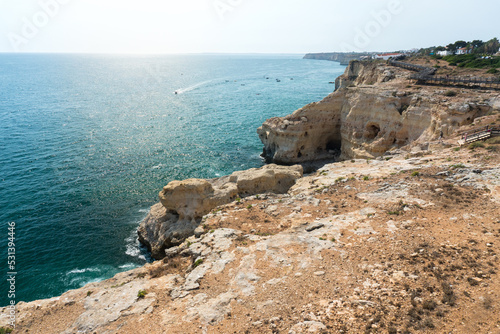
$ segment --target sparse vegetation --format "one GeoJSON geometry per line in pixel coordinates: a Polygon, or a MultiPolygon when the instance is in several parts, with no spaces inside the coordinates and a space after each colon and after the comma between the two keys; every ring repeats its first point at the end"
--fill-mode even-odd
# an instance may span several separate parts
{"type": "Polygon", "coordinates": [[[456,147],[452,149],[454,150],[452,151],[458,152],[456,151],[460,151],[461,147],[456,147]]]}
{"type": "Polygon", "coordinates": [[[201,259],[196,260],[193,264],[193,268],[195,268],[200,265],[204,262],[204,260],[200,258],[201,259]]]}
{"type": "Polygon", "coordinates": [[[454,169],[463,168],[467,168],[463,163],[459,163],[457,164],[451,165],[450,168],[454,169]]]}
{"type": "Polygon", "coordinates": [[[454,91],[452,90],[448,90],[442,95],[449,97],[453,97],[457,95],[458,94],[454,91]]]}
{"type": "Polygon", "coordinates": [[[12,328],[8,328],[0,327],[0,334],[12,333],[13,329],[12,328]]]}
{"type": "Polygon", "coordinates": [[[500,144],[500,137],[492,137],[494,138],[490,138],[485,141],[485,143],[493,145],[497,145],[500,144]]]}
{"type": "Polygon", "coordinates": [[[388,211],[388,213],[387,211],[388,215],[399,215],[402,213],[399,211],[388,211]]]}
{"type": "Polygon", "coordinates": [[[471,143],[468,147],[470,150],[473,150],[477,148],[484,148],[485,146],[483,142],[478,141],[476,142],[471,143]]]}
{"type": "Polygon", "coordinates": [[[149,293],[145,290],[139,290],[137,296],[137,298],[141,299],[142,298],[143,298],[149,293]]]}

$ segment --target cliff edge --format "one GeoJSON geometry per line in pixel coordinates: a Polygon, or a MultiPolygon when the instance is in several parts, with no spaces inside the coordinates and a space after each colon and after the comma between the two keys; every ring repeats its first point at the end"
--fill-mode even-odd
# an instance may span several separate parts
{"type": "Polygon", "coordinates": [[[409,71],[388,65],[380,61],[351,61],[344,74],[336,79],[336,90],[320,102],[312,103],[284,117],[277,117],[266,120],[257,132],[264,146],[263,155],[267,161],[282,164],[293,164],[325,159],[375,158],[390,150],[407,149],[419,145],[423,147],[440,136],[447,137],[454,136],[458,127],[473,123],[474,119],[500,110],[499,92],[467,89],[424,86],[413,85],[408,79],[409,71]]]}

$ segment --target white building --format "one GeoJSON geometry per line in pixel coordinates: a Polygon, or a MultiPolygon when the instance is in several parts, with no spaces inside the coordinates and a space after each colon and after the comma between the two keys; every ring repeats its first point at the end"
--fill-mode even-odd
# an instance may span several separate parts
{"type": "Polygon", "coordinates": [[[448,56],[454,54],[450,51],[445,50],[443,51],[439,51],[436,53],[440,56],[448,56]]]}

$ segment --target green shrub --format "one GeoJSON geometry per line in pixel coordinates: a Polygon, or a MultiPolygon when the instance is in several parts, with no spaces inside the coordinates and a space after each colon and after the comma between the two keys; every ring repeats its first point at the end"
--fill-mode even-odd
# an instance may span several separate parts
{"type": "Polygon", "coordinates": [[[140,299],[145,297],[148,293],[146,290],[139,290],[137,296],[140,299]]]}
{"type": "Polygon", "coordinates": [[[12,328],[8,328],[0,327],[0,334],[12,333],[13,329],[12,328]]]}
{"type": "Polygon", "coordinates": [[[489,69],[486,73],[492,74],[496,74],[500,72],[495,68],[491,68],[493,69],[489,69]]]}
{"type": "Polygon", "coordinates": [[[457,93],[456,92],[452,90],[449,90],[445,92],[444,95],[448,97],[452,97],[457,95],[457,93]]]}
{"type": "Polygon", "coordinates": [[[458,147],[455,147],[454,149],[453,147],[453,151],[457,152],[458,151],[462,148],[458,147]]]}
{"type": "Polygon", "coordinates": [[[411,174],[412,177],[419,176],[420,175],[419,171],[413,171],[411,174]]]}
{"type": "Polygon", "coordinates": [[[455,164],[449,167],[453,168],[451,169],[463,168],[467,168],[464,164],[460,163],[456,164],[455,164]]]}
{"type": "Polygon", "coordinates": [[[370,179],[371,178],[367,175],[365,176],[363,176],[363,180],[366,181],[370,179]]]}
{"type": "Polygon", "coordinates": [[[193,268],[195,268],[203,263],[204,261],[203,259],[199,259],[195,261],[193,265],[193,268]]]}

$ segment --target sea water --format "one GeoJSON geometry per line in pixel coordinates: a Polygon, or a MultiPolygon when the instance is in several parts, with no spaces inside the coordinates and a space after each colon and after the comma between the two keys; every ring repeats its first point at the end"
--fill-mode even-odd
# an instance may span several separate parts
{"type": "MultiPolygon", "coordinates": [[[[0,240],[2,277],[7,275],[8,223],[15,222],[16,302],[52,297],[89,283],[109,278],[115,274],[144,264],[151,259],[137,241],[136,229],[151,205],[158,200],[158,193],[169,181],[190,178],[212,178],[264,164],[259,155],[263,149],[255,130],[268,118],[286,115],[310,102],[317,101],[333,91],[332,81],[345,70],[336,62],[305,60],[299,55],[184,55],[150,56],[24,54],[0,54],[0,240]]],[[[0,285],[0,306],[9,304],[8,285],[5,278],[0,285]]]]}

